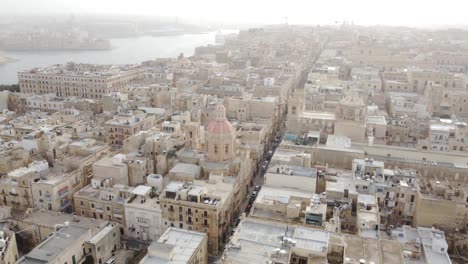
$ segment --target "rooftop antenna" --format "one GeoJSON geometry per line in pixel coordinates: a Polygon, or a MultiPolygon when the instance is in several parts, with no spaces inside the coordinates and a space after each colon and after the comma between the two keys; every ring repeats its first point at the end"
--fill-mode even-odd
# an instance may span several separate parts
{"type": "Polygon", "coordinates": [[[286,16],[284,17],[285,23],[287,26],[288,24],[288,17],[286,16]]]}

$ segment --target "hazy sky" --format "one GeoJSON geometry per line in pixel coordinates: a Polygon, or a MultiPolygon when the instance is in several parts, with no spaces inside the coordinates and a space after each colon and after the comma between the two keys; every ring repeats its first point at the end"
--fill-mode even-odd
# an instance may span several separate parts
{"type": "Polygon", "coordinates": [[[284,17],[288,17],[289,22],[295,24],[328,24],[343,20],[352,21],[358,24],[418,25],[443,25],[468,24],[468,16],[466,12],[468,5],[468,0],[329,0],[212,0],[0,0],[0,12],[46,13],[86,13],[131,14],[173,16],[210,20],[230,22],[269,23],[284,23],[284,17]]]}

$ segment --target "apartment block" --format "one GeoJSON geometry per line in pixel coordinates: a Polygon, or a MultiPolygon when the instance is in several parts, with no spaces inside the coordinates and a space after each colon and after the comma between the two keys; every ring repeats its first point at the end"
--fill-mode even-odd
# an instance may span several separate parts
{"type": "Polygon", "coordinates": [[[102,65],[80,64],[71,62],[64,65],[55,65],[44,68],[36,68],[31,70],[18,72],[18,77],[21,93],[46,94],[52,93],[58,96],[74,96],[83,98],[98,99],[110,93],[119,91],[128,85],[144,78],[145,74],[145,68],[138,65],[102,65]]]}

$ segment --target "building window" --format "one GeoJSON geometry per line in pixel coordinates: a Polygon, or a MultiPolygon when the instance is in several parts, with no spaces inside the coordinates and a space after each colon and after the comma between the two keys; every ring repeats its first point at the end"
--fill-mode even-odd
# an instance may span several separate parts
{"type": "Polygon", "coordinates": [[[181,222],[179,225],[179,228],[183,229],[181,228],[183,228],[183,224],[181,222]]]}
{"type": "Polygon", "coordinates": [[[149,222],[149,219],[145,218],[137,217],[137,222],[140,223],[145,224],[149,224],[150,220],[149,222]]]}
{"type": "Polygon", "coordinates": [[[217,154],[218,152],[218,147],[215,143],[214,148],[214,153],[217,154]]]}
{"type": "Polygon", "coordinates": [[[83,201],[80,201],[80,205],[83,206],[84,205],[83,201]]]}
{"type": "Polygon", "coordinates": [[[225,147],[225,154],[228,154],[229,152],[229,144],[226,144],[225,147]]]}

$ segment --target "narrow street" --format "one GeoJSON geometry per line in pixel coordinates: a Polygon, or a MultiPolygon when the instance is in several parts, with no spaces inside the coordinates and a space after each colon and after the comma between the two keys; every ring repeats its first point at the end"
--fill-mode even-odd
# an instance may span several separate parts
{"type": "MultiPolygon", "coordinates": [[[[264,183],[264,176],[268,170],[269,163],[271,158],[280,144],[285,134],[286,130],[285,126],[287,113],[284,113],[284,116],[281,118],[282,122],[278,129],[272,132],[274,136],[271,142],[267,142],[268,149],[265,151],[258,169],[254,175],[252,184],[249,189],[249,193],[243,203],[241,207],[241,211],[237,217],[238,219],[234,225],[229,228],[230,235],[225,241],[225,243],[228,243],[236,229],[238,224],[242,218],[242,214],[246,213],[246,218],[250,212],[250,210],[245,211],[248,205],[252,206],[251,199],[256,186],[262,187],[264,183]],[[268,157],[268,151],[272,151],[271,157],[268,157]],[[266,170],[261,168],[266,165],[266,170]],[[277,134],[279,136],[277,139],[277,134]]],[[[303,70],[299,72],[299,78],[296,78],[294,86],[290,92],[292,92],[296,89],[304,89],[305,84],[307,80],[308,73],[320,56],[321,50],[306,66],[303,70]]],[[[218,263],[218,261],[221,256],[222,252],[217,256],[209,256],[209,260],[208,263],[218,263]]],[[[287,108],[287,102],[286,104],[286,110],[287,108]]]]}

